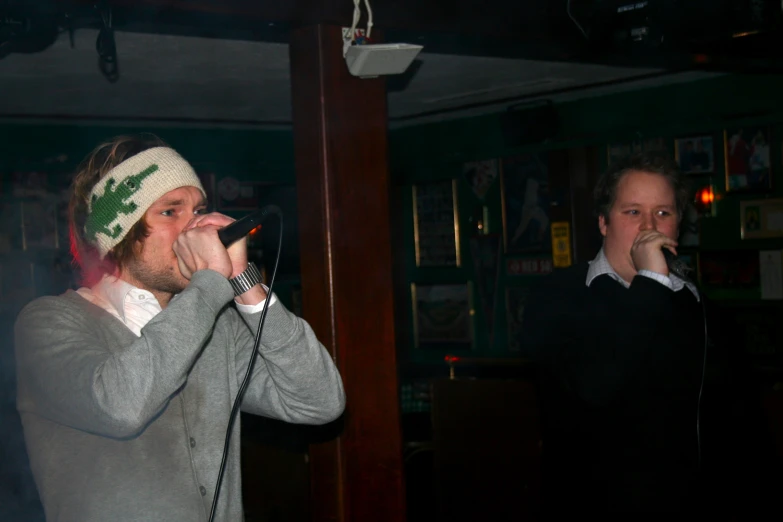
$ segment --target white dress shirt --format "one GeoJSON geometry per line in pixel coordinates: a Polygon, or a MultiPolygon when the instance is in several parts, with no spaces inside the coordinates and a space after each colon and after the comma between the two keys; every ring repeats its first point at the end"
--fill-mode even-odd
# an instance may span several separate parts
{"type": "MultiPolygon", "coordinates": [[[[81,287],[76,292],[92,303],[104,309],[123,323],[137,336],[141,336],[141,329],[153,318],[162,311],[162,307],[153,294],[146,290],[140,289],[123,280],[111,275],[105,275],[93,288],[81,287]]],[[[262,310],[265,300],[255,305],[236,304],[239,311],[249,313],[256,313],[262,310]]],[[[276,303],[276,297],[273,293],[270,303],[270,307],[276,303]]],[[[268,287],[264,287],[268,292],[268,287]]]]}
{"type": "MultiPolygon", "coordinates": [[[[608,275],[620,283],[626,288],[630,288],[630,283],[622,279],[611,266],[608,261],[602,247],[595,259],[589,263],[586,281],[586,285],[589,287],[593,280],[600,275],[608,275]]],[[[648,270],[639,270],[638,275],[650,278],[666,286],[675,292],[687,287],[694,295],[699,302],[700,300],[699,292],[693,283],[686,281],[671,272],[668,276],[648,270]]]]}

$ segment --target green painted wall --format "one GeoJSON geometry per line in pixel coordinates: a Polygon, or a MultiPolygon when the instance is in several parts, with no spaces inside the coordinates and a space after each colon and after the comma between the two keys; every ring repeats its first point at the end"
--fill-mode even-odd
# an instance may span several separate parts
{"type": "Polygon", "coordinates": [[[99,143],[113,136],[128,133],[153,132],[182,153],[199,170],[213,170],[225,176],[231,176],[242,180],[289,184],[294,182],[293,151],[293,137],[289,130],[182,129],[166,127],[144,126],[134,127],[74,125],[13,124],[0,126],[0,166],[5,173],[17,169],[59,169],[60,165],[42,162],[46,159],[64,155],[68,158],[62,166],[71,170],[99,143]]]}
{"type": "MultiPolygon", "coordinates": [[[[783,75],[757,76],[731,76],[578,100],[557,105],[562,123],[562,133],[548,143],[512,149],[505,147],[497,114],[446,122],[425,124],[390,131],[390,165],[395,186],[401,193],[406,283],[462,282],[473,280],[473,266],[468,243],[471,216],[479,202],[461,178],[461,163],[522,153],[591,145],[605,146],[608,142],[663,137],[673,146],[673,138],[693,134],[713,133],[716,143],[716,172],[712,178],[717,190],[716,216],[703,220],[701,232],[701,249],[782,248],[783,241],[741,241],[739,231],[739,201],[756,195],[724,194],[722,129],[751,124],[772,124],[771,158],[775,185],[770,197],[783,194],[781,151],[783,105],[777,102],[783,89],[783,75]],[[457,178],[463,266],[450,269],[419,269],[415,267],[411,186],[421,181],[457,178]]],[[[108,137],[127,132],[153,131],[183,153],[198,170],[215,172],[218,177],[229,176],[248,181],[262,181],[292,188],[295,182],[293,140],[290,130],[189,129],[84,125],[0,124],[0,170],[3,174],[3,193],[7,198],[11,172],[38,170],[69,173],[91,148],[108,137]],[[65,155],[65,162],[50,160],[65,155]]],[[[528,286],[531,277],[507,277],[501,268],[499,291],[496,295],[496,321],[494,342],[490,344],[482,309],[474,302],[475,349],[471,355],[500,357],[509,356],[505,314],[505,287],[528,286]]],[[[500,182],[495,183],[486,196],[489,232],[503,234],[500,182]]],[[[402,357],[417,362],[441,362],[444,352],[411,351],[402,357]]],[[[400,334],[412,346],[412,329],[400,334]]],[[[409,325],[412,311],[409,297],[405,303],[409,325]]],[[[752,292],[744,297],[755,298],[752,292]]]]}

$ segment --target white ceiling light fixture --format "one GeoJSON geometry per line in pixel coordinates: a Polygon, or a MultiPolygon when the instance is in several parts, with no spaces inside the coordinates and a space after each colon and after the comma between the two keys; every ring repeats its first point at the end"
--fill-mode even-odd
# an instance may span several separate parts
{"type": "Polygon", "coordinates": [[[392,75],[401,74],[405,72],[422,49],[421,45],[403,43],[369,44],[373,25],[373,15],[369,0],[364,0],[368,15],[366,30],[363,34],[357,27],[361,14],[361,0],[353,0],[354,8],[352,27],[348,30],[343,30],[343,53],[349,72],[354,76],[361,78],[373,78],[383,75],[392,75]]]}

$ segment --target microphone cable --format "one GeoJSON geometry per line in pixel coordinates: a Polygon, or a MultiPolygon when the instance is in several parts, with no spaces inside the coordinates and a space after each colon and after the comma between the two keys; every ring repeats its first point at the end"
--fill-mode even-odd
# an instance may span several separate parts
{"type": "Polygon", "coordinates": [[[273,286],[279,262],[282,247],[283,229],[283,220],[282,213],[278,210],[276,213],[280,221],[280,230],[278,238],[278,247],[271,278],[268,287],[267,296],[265,300],[256,334],[253,348],[245,375],[233,404],[226,432],[222,457],[209,518],[209,522],[213,522],[215,515],[221,486],[226,466],[233,426],[237,415],[245,392],[250,380],[257,356],[268,307],[273,294],[273,286]]]}
{"type": "Polygon", "coordinates": [[[698,467],[701,468],[702,464],[701,415],[701,406],[707,367],[707,355],[709,342],[707,317],[705,299],[704,293],[699,291],[697,286],[688,275],[689,267],[680,259],[676,257],[668,250],[664,248],[663,253],[670,271],[684,281],[693,285],[699,294],[699,299],[703,324],[704,338],[704,344],[701,377],[697,402],[696,421],[697,451],[698,467]]]}

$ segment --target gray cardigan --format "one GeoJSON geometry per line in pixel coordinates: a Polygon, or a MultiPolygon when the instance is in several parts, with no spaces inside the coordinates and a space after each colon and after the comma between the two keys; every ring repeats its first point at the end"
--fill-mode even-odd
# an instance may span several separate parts
{"type": "MultiPolygon", "coordinates": [[[[18,382],[18,404],[33,473],[49,521],[66,522],[191,522],[207,520],[216,484],[230,410],[247,367],[260,314],[245,315],[228,305],[234,295],[226,278],[209,269],[195,273],[188,287],[136,335],[116,318],[71,290],[60,296],[39,298],[26,306],[17,319],[15,332],[18,382]]],[[[296,423],[321,424],[337,418],[343,412],[345,400],[340,376],[329,355],[306,322],[290,313],[279,301],[269,307],[254,373],[242,404],[243,411],[296,423]]],[[[243,521],[241,492],[239,418],[236,420],[216,517],[221,522],[243,521]]]]}

